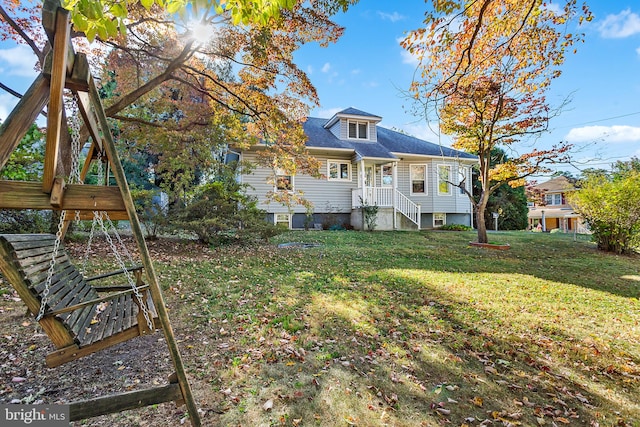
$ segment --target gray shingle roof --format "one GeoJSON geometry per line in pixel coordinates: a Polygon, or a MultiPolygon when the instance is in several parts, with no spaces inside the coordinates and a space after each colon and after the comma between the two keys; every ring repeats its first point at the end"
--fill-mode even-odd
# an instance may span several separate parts
{"type": "MultiPolygon", "coordinates": [[[[476,159],[476,156],[426,141],[385,128],[377,126],[377,142],[363,142],[348,140],[341,140],[323,126],[327,125],[328,119],[310,117],[304,124],[304,130],[308,138],[307,147],[334,149],[342,149],[353,150],[357,158],[376,158],[394,160],[398,158],[392,153],[399,153],[434,156],[441,156],[468,159],[476,159]]],[[[353,108],[349,108],[339,113],[345,114],[366,116],[378,118],[379,116],[372,115],[353,108]]]]}
{"type": "Polygon", "coordinates": [[[357,116],[370,117],[374,118],[381,119],[381,117],[376,115],[365,112],[352,107],[349,107],[337,113],[337,115],[343,114],[344,115],[352,115],[357,116]]]}

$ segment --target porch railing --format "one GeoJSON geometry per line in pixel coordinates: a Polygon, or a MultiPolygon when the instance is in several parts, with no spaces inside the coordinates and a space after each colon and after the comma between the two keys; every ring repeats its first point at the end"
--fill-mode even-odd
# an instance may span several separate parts
{"type": "Polygon", "coordinates": [[[358,208],[364,204],[372,205],[376,205],[380,207],[392,207],[402,214],[418,226],[419,230],[421,225],[421,211],[420,206],[415,203],[397,189],[388,187],[366,187],[352,190],[352,208],[358,208]]]}
{"type": "Polygon", "coordinates": [[[415,203],[402,193],[396,190],[395,191],[395,206],[397,210],[410,220],[417,225],[418,229],[422,228],[421,227],[421,206],[415,203]]]}

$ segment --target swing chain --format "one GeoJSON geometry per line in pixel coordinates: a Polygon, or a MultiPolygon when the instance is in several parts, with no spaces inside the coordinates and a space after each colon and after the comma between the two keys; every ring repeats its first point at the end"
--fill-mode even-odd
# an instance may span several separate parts
{"type": "Polygon", "coordinates": [[[81,267],[81,272],[84,277],[86,274],[86,270],[87,266],[92,243],[95,233],[96,220],[95,220],[93,221],[92,221],[90,233],[88,239],[87,246],[86,244],[85,250],[81,267]]]}
{"type": "Polygon", "coordinates": [[[35,321],[40,321],[44,316],[50,290],[52,280],[56,264],[56,258],[57,258],[62,237],[64,225],[64,220],[66,215],[66,211],[62,210],[60,214],[60,219],[57,232],[51,259],[49,264],[49,268],[47,273],[47,277],[42,295],[39,311],[35,321]]]}
{"type": "Polygon", "coordinates": [[[70,181],[72,183],[80,183],[80,170],[79,166],[80,148],[80,135],[81,123],[78,106],[78,97],[75,93],[72,100],[72,109],[70,113],[71,117],[70,122],[71,144],[72,151],[70,181]]]}
{"type": "Polygon", "coordinates": [[[142,310],[146,322],[150,330],[154,330],[154,325],[146,303],[143,298],[132,276],[121,257],[110,235],[106,229],[102,218],[103,212],[94,211],[94,217],[97,221],[106,239],[110,246],[118,264],[124,273],[131,288],[142,310]]]}

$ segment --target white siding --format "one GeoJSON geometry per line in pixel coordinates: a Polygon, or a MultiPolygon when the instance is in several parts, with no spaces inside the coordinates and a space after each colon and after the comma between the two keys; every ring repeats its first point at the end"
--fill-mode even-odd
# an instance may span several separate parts
{"type": "Polygon", "coordinates": [[[457,162],[436,159],[416,160],[410,161],[402,161],[398,163],[397,176],[398,182],[397,189],[408,197],[415,203],[420,204],[422,213],[432,212],[441,213],[471,213],[471,205],[468,197],[460,195],[458,187],[451,186],[451,195],[438,195],[438,165],[444,165],[451,166],[452,177],[454,182],[457,178],[458,164],[457,162]],[[411,164],[427,164],[427,181],[426,185],[427,191],[427,195],[421,195],[411,194],[410,169],[411,164]]]}
{"type": "MultiPolygon", "coordinates": [[[[347,213],[351,212],[352,189],[357,188],[357,176],[358,170],[357,165],[352,164],[350,181],[329,181],[325,178],[316,179],[308,175],[295,175],[294,180],[294,191],[304,191],[303,197],[314,205],[314,213],[347,213]]],[[[273,191],[273,185],[267,182],[273,172],[270,168],[256,167],[251,175],[243,175],[243,182],[254,187],[248,189],[247,193],[258,198],[258,207],[270,213],[284,213],[289,212],[289,208],[277,202],[266,203],[266,195],[269,191],[273,191]]],[[[327,157],[317,157],[321,164],[321,173],[327,175],[327,157]]],[[[255,162],[255,153],[244,152],[243,161],[255,162]]],[[[292,213],[305,213],[305,208],[301,206],[293,206],[292,213]]],[[[330,157],[331,160],[351,160],[337,157],[330,157]]]]}
{"type": "Polygon", "coordinates": [[[377,141],[377,128],[376,123],[372,122],[369,122],[369,140],[372,141],[377,141]]]}
{"type": "Polygon", "coordinates": [[[342,120],[339,120],[330,127],[329,130],[333,135],[340,139],[341,138],[342,120]]]}

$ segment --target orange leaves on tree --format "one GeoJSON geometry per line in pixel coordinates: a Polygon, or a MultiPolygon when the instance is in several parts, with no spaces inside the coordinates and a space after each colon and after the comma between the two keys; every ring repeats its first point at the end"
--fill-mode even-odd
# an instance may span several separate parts
{"type": "Polygon", "coordinates": [[[458,0],[432,0],[432,10],[426,13],[423,28],[410,32],[401,45],[418,59],[421,79],[413,82],[410,88],[410,96],[415,100],[416,112],[425,115],[436,114],[442,132],[453,136],[454,147],[479,156],[479,174],[482,190],[478,201],[472,200],[476,207],[479,243],[487,243],[484,213],[490,194],[503,183],[521,184],[526,177],[540,170],[546,162],[559,161],[567,152],[562,144],[552,150],[540,151],[535,150],[498,167],[491,162],[491,153],[496,148],[512,146],[516,143],[546,131],[550,117],[559,113],[561,107],[551,110],[544,95],[552,80],[560,75],[560,66],[564,63],[566,49],[582,39],[582,34],[569,30],[571,21],[578,17],[589,20],[591,16],[587,6],[579,7],[574,0],[566,0],[561,10],[547,7],[538,0],[484,0],[469,2],[458,0]]]}

